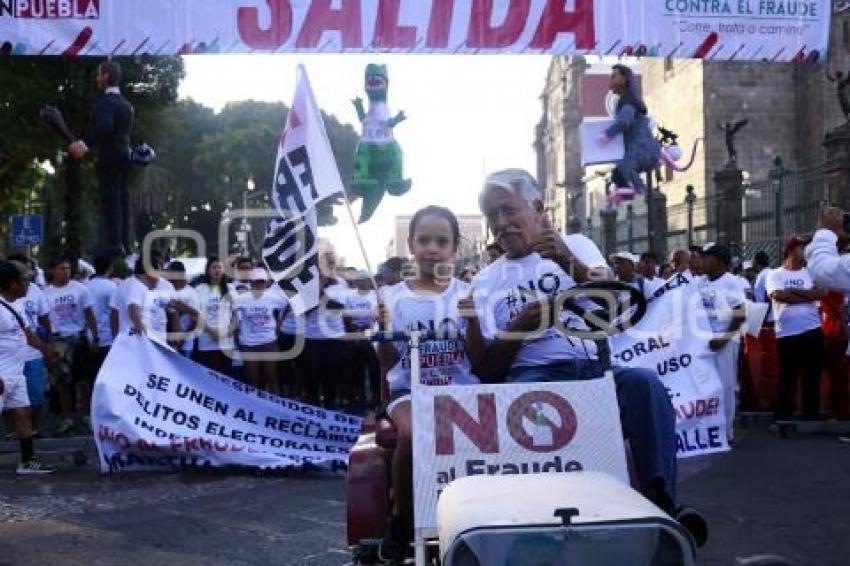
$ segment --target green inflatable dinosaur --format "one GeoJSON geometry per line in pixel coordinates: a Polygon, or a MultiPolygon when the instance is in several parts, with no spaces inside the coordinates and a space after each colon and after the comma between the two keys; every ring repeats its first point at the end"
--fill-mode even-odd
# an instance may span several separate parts
{"type": "Polygon", "coordinates": [[[354,175],[351,187],[352,196],[363,198],[359,223],[363,223],[370,219],[382,199],[385,192],[397,197],[407,192],[411,186],[411,181],[403,178],[403,152],[393,136],[393,128],[407,118],[402,110],[392,118],[387,104],[388,76],[386,65],[368,64],[365,73],[365,90],[369,100],[368,111],[364,111],[362,98],[358,97],[352,101],[362,125],[362,134],[356,150],[356,159],[354,175]]]}

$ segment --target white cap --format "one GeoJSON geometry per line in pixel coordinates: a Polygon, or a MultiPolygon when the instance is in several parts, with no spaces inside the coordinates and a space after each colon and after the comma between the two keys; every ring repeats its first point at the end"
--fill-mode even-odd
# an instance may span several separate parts
{"type": "Polygon", "coordinates": [[[640,260],[639,256],[627,251],[618,252],[611,254],[610,258],[613,262],[614,259],[621,259],[629,261],[633,264],[637,264],[640,260]]]}
{"type": "Polygon", "coordinates": [[[264,282],[268,280],[268,274],[265,268],[259,267],[257,268],[253,268],[250,272],[250,281],[264,281],[264,282]]]}

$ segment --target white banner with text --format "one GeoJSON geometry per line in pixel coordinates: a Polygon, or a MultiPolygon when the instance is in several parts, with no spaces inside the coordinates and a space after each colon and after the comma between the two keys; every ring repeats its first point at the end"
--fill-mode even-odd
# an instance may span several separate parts
{"type": "Polygon", "coordinates": [[[436,506],[439,493],[452,481],[462,476],[550,473],[567,473],[583,470],[604,471],[625,482],[629,481],[615,389],[611,378],[572,382],[462,386],[419,387],[414,391],[412,408],[416,421],[413,429],[415,522],[418,529],[436,528],[436,506]]]}
{"type": "Polygon", "coordinates": [[[677,457],[681,458],[728,450],[723,403],[722,387],[716,364],[717,354],[709,350],[708,343],[713,336],[699,290],[682,275],[676,275],[657,291],[649,303],[645,316],[634,328],[611,339],[613,365],[650,368],[656,371],[667,390],[676,412],[677,457]]]}
{"type": "Polygon", "coordinates": [[[205,368],[144,336],[123,334],[117,338],[96,380],[92,400],[92,420],[102,474],[134,471],[161,471],[232,466],[266,469],[289,469],[346,471],[349,451],[360,433],[362,419],[272,395],[205,368]]]}
{"type": "Polygon", "coordinates": [[[508,53],[628,55],[725,60],[825,62],[831,14],[831,0],[409,0],[73,0],[0,0],[0,44],[5,54],[87,56],[208,53],[299,52],[361,53],[376,52],[421,53],[508,53]]]}

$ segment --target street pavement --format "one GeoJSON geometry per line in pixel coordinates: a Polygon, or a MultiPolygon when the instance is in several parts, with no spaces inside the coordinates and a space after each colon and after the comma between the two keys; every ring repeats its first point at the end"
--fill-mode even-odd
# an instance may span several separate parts
{"type": "MultiPolygon", "coordinates": [[[[345,545],[345,485],[342,477],[271,477],[192,473],[99,477],[91,467],[66,467],[51,477],[17,479],[7,465],[0,469],[0,565],[79,565],[151,564],[219,566],[224,564],[339,565],[350,562],[345,545]]],[[[711,526],[711,539],[699,556],[699,564],[732,566],[743,558],[763,554],[777,554],[809,566],[850,564],[850,444],[840,443],[835,436],[796,436],[784,440],[774,437],[762,425],[737,431],[738,443],[733,453],[685,461],[680,465],[680,499],[703,510],[711,526]]]]}

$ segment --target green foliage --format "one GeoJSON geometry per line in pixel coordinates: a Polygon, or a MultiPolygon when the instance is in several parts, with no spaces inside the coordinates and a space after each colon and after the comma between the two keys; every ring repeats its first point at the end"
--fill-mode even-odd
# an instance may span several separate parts
{"type": "MultiPolygon", "coordinates": [[[[163,184],[170,198],[160,210],[156,223],[159,228],[168,226],[192,229],[203,235],[209,247],[223,256],[225,251],[217,249],[219,222],[228,209],[241,209],[245,197],[249,208],[263,208],[269,205],[267,197],[272,186],[278,140],[289,110],[284,104],[253,101],[230,102],[217,114],[191,100],[183,100],[159,112],[158,122],[162,127],[151,140],[159,155],[156,165],[164,170],[167,179],[163,184]],[[254,191],[248,193],[248,179],[253,179],[254,191]]],[[[343,125],[333,116],[324,115],[325,125],[343,180],[352,176],[358,134],[350,125],[343,125]]],[[[337,222],[332,213],[333,202],[324,202],[318,208],[319,224],[327,225],[337,222]]],[[[254,245],[260,245],[264,221],[252,223],[254,245]]],[[[155,192],[163,189],[154,187],[155,192]]]]}
{"type": "MultiPolygon", "coordinates": [[[[277,141],[288,113],[285,104],[247,101],[228,104],[220,113],[190,100],[177,100],[178,88],[185,71],[180,57],[117,58],[123,69],[122,91],[137,110],[132,142],[147,141],[157,150],[157,161],[145,168],[134,168],[130,179],[131,213],[138,241],[152,228],[187,228],[199,231],[216,252],[219,222],[226,210],[241,208],[249,176],[255,183],[248,207],[264,207],[272,183],[277,141]]],[[[99,59],[44,57],[1,57],[0,66],[0,219],[23,210],[27,201],[46,214],[47,252],[59,250],[68,230],[62,226],[66,193],[57,152],[67,145],[38,119],[39,108],[51,103],[59,108],[72,132],[82,132],[88,123],[91,106],[98,94],[94,78],[99,59]],[[58,174],[49,177],[38,163],[50,160],[58,174]]],[[[88,157],[82,165],[83,192],[79,195],[81,215],[77,220],[85,251],[96,241],[98,223],[108,221],[91,212],[97,210],[97,183],[94,171],[96,160],[88,157]]],[[[358,135],[351,125],[340,123],[334,116],[323,115],[328,133],[345,184],[352,176],[358,135]]],[[[318,206],[319,224],[335,224],[331,201],[318,206]]],[[[0,222],[0,251],[8,248],[7,222],[0,222]]],[[[255,226],[254,243],[260,243],[262,226],[255,226]]]]}

